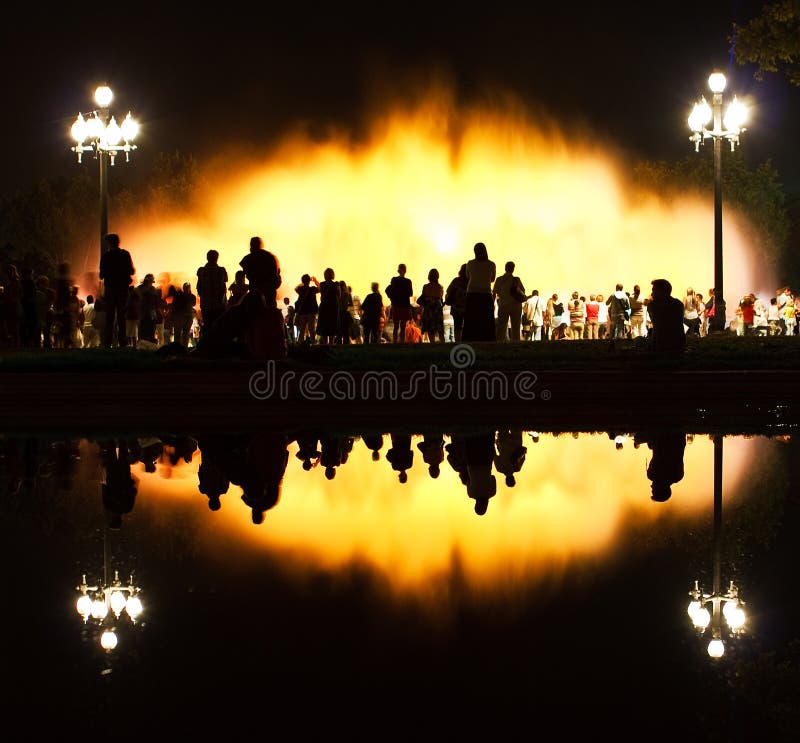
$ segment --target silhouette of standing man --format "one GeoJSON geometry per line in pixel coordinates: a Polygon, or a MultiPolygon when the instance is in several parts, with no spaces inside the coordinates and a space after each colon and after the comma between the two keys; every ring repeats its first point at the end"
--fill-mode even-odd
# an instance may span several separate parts
{"type": "Polygon", "coordinates": [[[398,264],[398,275],[392,278],[386,291],[391,303],[391,316],[393,324],[393,342],[405,343],[405,327],[412,317],[412,310],[410,300],[413,293],[412,282],[405,276],[407,268],[405,264],[398,264]]]}
{"type": "Polygon", "coordinates": [[[219,255],[218,251],[212,249],[207,252],[207,263],[197,269],[197,275],[196,290],[199,297],[202,323],[200,331],[201,335],[205,334],[215,321],[225,310],[227,302],[227,287],[228,277],[226,269],[218,264],[219,255]]]}
{"type": "Polygon", "coordinates": [[[107,249],[101,256],[99,272],[99,276],[103,283],[103,292],[106,308],[106,320],[103,329],[102,343],[105,348],[112,348],[114,341],[114,330],[116,326],[116,338],[118,346],[125,346],[127,342],[125,320],[125,311],[128,294],[128,287],[132,284],[135,271],[130,254],[127,250],[120,248],[120,240],[118,235],[114,233],[108,233],[105,238],[107,249]]]}
{"type": "Polygon", "coordinates": [[[278,260],[274,254],[264,249],[261,237],[255,236],[250,239],[249,253],[241,259],[240,265],[250,286],[249,292],[258,291],[264,296],[267,306],[277,306],[277,290],[281,284],[280,266],[278,260]]]}

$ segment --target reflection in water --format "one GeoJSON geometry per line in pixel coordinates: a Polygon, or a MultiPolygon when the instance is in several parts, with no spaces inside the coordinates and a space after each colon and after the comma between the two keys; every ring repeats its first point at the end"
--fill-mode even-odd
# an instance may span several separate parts
{"type": "MultiPolygon", "coordinates": [[[[104,476],[102,494],[108,528],[119,529],[122,525],[122,517],[132,511],[137,493],[136,481],[131,474],[131,463],[137,461],[129,451],[127,441],[104,440],[99,443],[104,476]]],[[[155,472],[155,463],[150,460],[149,447],[141,447],[139,454],[147,472],[155,472]]]]}
{"type": "MultiPolygon", "coordinates": [[[[139,473],[141,488],[164,497],[188,497],[199,491],[216,515],[214,523],[201,522],[197,528],[238,537],[269,551],[290,550],[293,563],[331,567],[365,560],[397,588],[421,587],[452,570],[458,554],[458,568],[469,583],[491,585],[498,577],[558,575],[567,564],[613,551],[615,536],[628,525],[666,518],[697,518],[705,506],[711,472],[711,441],[699,436],[687,445],[685,433],[639,432],[617,440],[622,434],[566,436],[503,429],[446,433],[362,433],[358,436],[312,431],[290,432],[283,441],[246,436],[198,436],[198,454],[192,461],[169,468],[169,490],[162,474],[139,473]],[[231,485],[240,488],[257,524],[268,511],[271,528],[260,536],[248,529],[237,508],[220,508],[231,485]],[[660,513],[647,507],[654,481],[669,483],[672,497],[660,513]],[[255,497],[243,471],[249,468],[262,497],[255,497]],[[475,517],[491,520],[491,526],[481,527],[475,517]],[[291,494],[288,500],[275,499],[279,491],[291,494]]],[[[727,486],[734,489],[749,458],[750,442],[739,440],[729,443],[734,455],[726,463],[727,486]]]]}
{"type": "Polygon", "coordinates": [[[684,454],[687,438],[686,434],[681,431],[671,431],[667,428],[659,430],[639,433],[634,437],[635,446],[645,443],[652,452],[652,457],[647,469],[647,476],[651,481],[652,500],[660,502],[664,502],[672,496],[672,485],[681,481],[684,475],[684,454]]]}
{"type": "Polygon", "coordinates": [[[713,582],[711,594],[704,593],[697,579],[690,594],[692,599],[688,607],[688,614],[695,627],[701,635],[711,626],[711,639],[708,645],[708,654],[713,658],[721,658],[725,651],[722,635],[723,626],[721,617],[724,615],[727,627],[733,637],[737,637],[744,631],[745,615],[736,585],[732,579],[726,591],[722,591],[722,483],[723,461],[723,436],[715,436],[714,441],[714,487],[713,582]],[[710,603],[712,607],[711,613],[704,607],[710,603]]]}
{"type": "MultiPolygon", "coordinates": [[[[650,495],[661,447],[650,432],[612,433],[558,435],[502,429],[401,435],[306,432],[201,435],[180,440],[170,435],[90,441],[0,440],[0,511],[8,524],[2,544],[5,565],[24,556],[27,576],[7,571],[9,593],[24,596],[35,584],[48,599],[47,618],[7,619],[3,633],[17,681],[9,699],[27,712],[44,696],[61,713],[72,703],[80,713],[104,699],[97,718],[107,721],[125,699],[152,715],[169,699],[184,709],[210,688],[217,707],[203,711],[203,725],[215,714],[234,729],[241,724],[243,684],[275,702],[273,709],[358,698],[360,716],[387,698],[400,699],[413,684],[450,726],[470,727],[473,710],[525,709],[574,710],[576,698],[587,722],[630,720],[631,712],[659,722],[683,715],[672,731],[703,723],[715,703],[723,703],[714,719],[733,720],[731,694],[763,689],[781,695],[781,684],[760,683],[763,664],[747,675],[741,661],[755,657],[780,616],[786,625],[778,635],[782,643],[796,636],[799,615],[792,596],[775,599],[786,587],[779,568],[797,563],[796,517],[783,516],[787,480],[763,478],[764,465],[783,444],[765,439],[726,438],[726,459],[714,461],[715,442],[702,434],[674,442],[683,452],[683,478],[670,476],[671,498],[655,504],[650,495]],[[719,563],[762,611],[754,617],[745,641],[727,650],[721,663],[696,662],[706,651],[692,641],[690,623],[676,601],[691,575],[707,587],[712,481],[714,485],[715,585],[719,563]],[[101,531],[107,585],[135,570],[134,588],[146,588],[146,621],[111,651],[78,642],[73,589],[86,574],[86,594],[98,581],[101,531]],[[386,454],[393,449],[415,453],[405,483],[386,454]],[[102,507],[112,503],[122,528],[100,530],[102,507]],[[327,478],[322,448],[329,454],[336,478],[327,478]],[[719,536],[723,501],[727,518],[724,548],[719,536]],[[643,621],[625,621],[633,600],[643,621]],[[97,660],[110,671],[99,687],[97,660]],[[252,619],[255,642],[241,642],[252,619]],[[746,467],[759,488],[741,478],[746,467]],[[784,517],[788,533],[776,547],[784,517]]],[[[770,707],[748,699],[748,709],[766,715],[770,707]]],[[[779,740],[772,726],[764,729],[763,740],[779,740]]]]}

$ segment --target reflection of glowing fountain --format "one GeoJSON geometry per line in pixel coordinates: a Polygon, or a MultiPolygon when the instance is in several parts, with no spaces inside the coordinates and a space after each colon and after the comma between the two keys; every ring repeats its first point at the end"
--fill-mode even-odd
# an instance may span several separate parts
{"type": "Polygon", "coordinates": [[[137,619],[143,613],[143,606],[139,595],[141,588],[135,585],[131,574],[127,585],[120,581],[118,571],[114,571],[114,581],[108,581],[106,532],[104,529],[104,581],[97,585],[88,585],[85,574],[76,589],[80,594],[76,602],[76,610],[86,624],[90,624],[100,635],[100,644],[106,652],[115,649],[118,643],[117,631],[117,622],[127,619],[131,624],[136,624],[137,619]]]}
{"type": "Polygon", "coordinates": [[[718,436],[714,438],[714,564],[712,593],[707,594],[700,588],[699,581],[695,580],[694,587],[689,593],[691,600],[688,607],[688,613],[695,627],[702,636],[711,625],[712,638],[708,646],[708,653],[713,658],[720,658],[724,653],[725,647],[722,639],[723,617],[732,636],[736,637],[743,632],[746,618],[738,592],[738,588],[732,580],[724,594],[721,589],[722,476],[722,437],[718,436]],[[711,604],[711,612],[704,606],[711,604]]]}

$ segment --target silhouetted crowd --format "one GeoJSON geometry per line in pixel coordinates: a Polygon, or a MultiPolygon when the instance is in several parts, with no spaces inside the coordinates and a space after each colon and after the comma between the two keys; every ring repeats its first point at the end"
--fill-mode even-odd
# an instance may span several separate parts
{"type": "MultiPolygon", "coordinates": [[[[261,237],[254,237],[231,282],[216,250],[208,250],[205,264],[197,269],[194,291],[190,282],[158,285],[150,272],[135,286],[133,259],[116,234],[108,234],[100,265],[101,293],[81,298],[66,262],[58,265],[56,277],[34,276],[31,268],[6,265],[0,283],[0,346],[13,349],[120,347],[156,349],[166,346],[198,350],[202,356],[221,357],[239,354],[257,358],[280,358],[291,344],[410,343],[424,342],[593,340],[649,337],[654,331],[653,291],[645,295],[637,284],[629,291],[620,283],[609,294],[572,292],[569,297],[528,292],[510,260],[499,276],[483,242],[474,245],[474,258],[463,264],[445,287],[436,268],[430,269],[420,291],[416,291],[402,262],[383,292],[376,280],[363,298],[329,266],[323,271],[323,281],[304,273],[291,296],[276,297],[282,282],[278,258],[265,249],[261,237]]],[[[750,293],[739,300],[732,320],[723,327],[736,335],[797,335],[796,315],[800,301],[788,287],[781,287],[767,300],[750,293]]],[[[677,322],[677,307],[663,314],[674,329],[681,323],[685,336],[705,337],[713,327],[716,310],[713,287],[705,297],[689,287],[682,299],[682,323],[677,322]]],[[[671,299],[672,286],[667,281],[660,288],[671,299]]]]}

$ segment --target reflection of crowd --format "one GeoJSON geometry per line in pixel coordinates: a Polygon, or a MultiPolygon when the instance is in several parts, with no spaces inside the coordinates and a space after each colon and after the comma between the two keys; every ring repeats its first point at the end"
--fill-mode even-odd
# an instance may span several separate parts
{"type": "MultiPolygon", "coordinates": [[[[207,499],[209,510],[218,511],[232,484],[241,490],[241,501],[249,507],[254,525],[263,523],[268,512],[280,503],[283,479],[290,459],[290,445],[296,444],[295,458],[309,475],[319,468],[326,480],[334,480],[339,469],[348,463],[357,441],[364,443],[373,462],[387,461],[402,487],[415,467],[426,468],[426,476],[437,480],[445,463],[457,474],[477,515],[484,515],[498,490],[498,481],[512,489],[529,453],[529,446],[541,441],[540,433],[517,429],[483,430],[447,434],[429,430],[422,434],[363,432],[359,435],[336,434],[313,431],[236,434],[212,433],[196,437],[169,434],[121,439],[102,439],[95,442],[101,469],[102,501],[108,527],[121,528],[127,515],[135,508],[139,479],[133,467],[153,473],[191,462],[199,450],[198,489],[207,499]]],[[[0,439],[0,509],[21,506],[35,491],[45,485],[60,491],[71,491],[81,454],[78,440],[46,441],[33,437],[0,439]]],[[[622,449],[630,440],[636,449],[645,444],[650,454],[646,474],[651,483],[652,500],[665,501],[671,497],[672,486],[683,479],[683,455],[688,436],[681,430],[652,430],[629,435],[615,430],[607,433],[615,448],[622,449]]]]}

